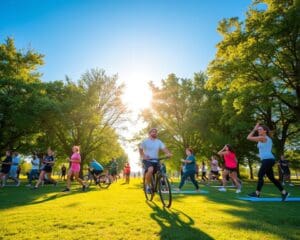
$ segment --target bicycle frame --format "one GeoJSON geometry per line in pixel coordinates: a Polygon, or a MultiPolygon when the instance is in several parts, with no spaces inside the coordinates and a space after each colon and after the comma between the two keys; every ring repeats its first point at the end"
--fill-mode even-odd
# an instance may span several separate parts
{"type": "MultiPolygon", "coordinates": [[[[163,206],[168,208],[171,206],[172,200],[171,186],[168,179],[167,175],[161,171],[161,168],[159,168],[156,173],[153,174],[152,177],[150,185],[151,190],[147,189],[149,187],[145,182],[145,172],[144,175],[144,190],[147,201],[148,200],[152,201],[152,200],[154,196],[155,192],[158,192],[160,196],[163,206]]],[[[165,159],[167,158],[165,156],[164,158],[154,159],[149,159],[151,160],[155,160],[159,162],[160,160],[165,159]]]]}

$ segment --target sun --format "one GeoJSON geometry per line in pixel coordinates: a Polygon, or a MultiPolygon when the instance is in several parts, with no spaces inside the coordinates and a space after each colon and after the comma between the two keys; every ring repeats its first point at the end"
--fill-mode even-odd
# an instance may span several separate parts
{"type": "Polygon", "coordinates": [[[152,94],[147,83],[148,82],[142,81],[137,80],[135,81],[130,81],[126,83],[125,89],[124,93],[122,97],[123,102],[128,106],[129,110],[133,111],[133,112],[137,113],[144,109],[148,108],[151,106],[152,94]]]}

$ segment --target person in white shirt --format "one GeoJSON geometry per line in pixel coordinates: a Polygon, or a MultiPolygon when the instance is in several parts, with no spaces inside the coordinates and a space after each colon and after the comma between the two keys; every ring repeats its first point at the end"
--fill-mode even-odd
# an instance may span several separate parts
{"type": "Polygon", "coordinates": [[[39,170],[40,160],[37,155],[38,154],[34,154],[32,157],[33,159],[31,161],[32,167],[29,173],[29,182],[27,186],[31,186],[32,181],[36,175],[36,178],[40,177],[39,176],[39,170]]]}
{"type": "MultiPolygon", "coordinates": [[[[139,146],[139,150],[140,156],[143,161],[145,172],[145,183],[149,185],[153,174],[157,171],[158,167],[160,166],[158,160],[157,160],[159,156],[159,151],[161,150],[165,153],[167,157],[171,157],[172,155],[169,150],[165,147],[164,143],[160,140],[157,137],[158,132],[156,128],[152,128],[149,132],[149,137],[142,142],[139,146]]],[[[151,191],[149,187],[147,190],[151,191]]]]}

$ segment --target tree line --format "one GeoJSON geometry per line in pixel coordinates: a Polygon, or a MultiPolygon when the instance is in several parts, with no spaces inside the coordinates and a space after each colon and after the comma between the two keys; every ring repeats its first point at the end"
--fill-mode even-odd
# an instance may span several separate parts
{"type": "MultiPolygon", "coordinates": [[[[292,167],[299,168],[300,156],[300,37],[300,5],[298,1],[255,0],[252,4],[246,14],[246,18],[243,22],[236,18],[223,19],[220,23],[217,30],[222,35],[222,39],[216,46],[217,51],[213,60],[209,63],[207,71],[194,74],[192,79],[179,78],[175,74],[171,74],[157,86],[150,82],[150,86],[153,96],[152,106],[141,114],[148,127],[157,126],[161,131],[160,136],[173,151],[177,158],[183,157],[185,147],[192,147],[201,159],[208,159],[227,143],[231,144],[236,151],[240,165],[249,166],[251,178],[253,178],[253,165],[258,161],[256,145],[247,142],[246,137],[248,133],[258,121],[270,127],[272,131],[274,144],[274,152],[277,158],[284,153],[292,162],[292,167]]],[[[171,167],[179,169],[179,161],[170,163],[171,167]]]]}
{"type": "Polygon", "coordinates": [[[121,101],[124,85],[120,84],[116,75],[108,76],[102,69],[92,69],[83,74],[78,81],[72,81],[68,77],[64,80],[45,82],[41,82],[41,73],[37,70],[43,63],[44,56],[31,49],[26,51],[16,49],[13,38],[7,38],[5,42],[0,45],[0,152],[2,157],[8,148],[29,156],[33,152],[46,152],[48,146],[55,150],[58,159],[64,162],[71,153],[72,145],[80,145],[82,161],[82,165],[93,158],[100,160],[104,164],[114,157],[123,165],[127,157],[118,140],[116,129],[121,122],[126,120],[127,109],[121,101]]]}

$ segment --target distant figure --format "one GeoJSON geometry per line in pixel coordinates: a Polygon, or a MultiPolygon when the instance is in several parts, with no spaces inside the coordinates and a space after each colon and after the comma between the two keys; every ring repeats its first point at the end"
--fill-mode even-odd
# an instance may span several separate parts
{"type": "Polygon", "coordinates": [[[195,167],[195,171],[196,179],[198,179],[199,175],[199,166],[196,162],[195,167]]]}
{"type": "Polygon", "coordinates": [[[65,180],[66,174],[66,170],[67,170],[65,165],[63,164],[61,168],[61,179],[64,180],[65,180]]]}
{"type": "Polygon", "coordinates": [[[261,126],[258,122],[253,130],[248,134],[247,139],[258,143],[257,146],[259,151],[259,155],[261,160],[261,165],[258,174],[258,181],[256,191],[252,193],[248,194],[248,196],[253,197],[260,197],[261,190],[263,186],[264,182],[264,176],[266,175],[274,185],[278,188],[281,193],[282,201],[285,201],[289,194],[282,186],[280,182],[274,177],[273,167],[275,163],[275,158],[272,152],[272,144],[273,146],[272,140],[269,135],[269,128],[266,126],[261,126]],[[255,135],[256,132],[258,132],[258,136],[255,135]]]}
{"type": "Polygon", "coordinates": [[[278,162],[281,171],[282,177],[282,185],[285,185],[285,182],[283,181],[287,181],[289,184],[289,186],[294,186],[291,182],[291,178],[290,174],[291,175],[289,167],[289,161],[285,159],[284,155],[281,155],[281,159],[279,160],[279,164],[278,162]]]}
{"type": "Polygon", "coordinates": [[[55,162],[54,155],[53,151],[49,148],[48,147],[47,153],[44,157],[43,159],[43,163],[39,178],[34,188],[32,189],[37,189],[42,182],[44,182],[45,179],[50,182],[55,186],[56,186],[57,182],[53,179],[51,177],[52,170],[55,162]]]}
{"type": "Polygon", "coordinates": [[[40,160],[37,155],[38,154],[34,154],[31,161],[32,167],[29,173],[29,181],[27,186],[31,186],[32,182],[33,179],[37,179],[39,176],[39,168],[40,160]]]}
{"type": "Polygon", "coordinates": [[[204,161],[202,161],[201,170],[202,174],[201,178],[204,182],[208,180],[208,179],[206,175],[207,169],[206,170],[206,165],[204,161]]]}
{"type": "Polygon", "coordinates": [[[127,162],[124,167],[123,172],[123,173],[125,177],[125,183],[129,184],[130,180],[130,175],[131,169],[129,163],[127,162]]]}
{"type": "Polygon", "coordinates": [[[212,156],[211,159],[211,169],[209,175],[209,180],[219,180],[219,175],[220,177],[219,170],[218,161],[215,156],[212,156]]]}
{"type": "Polygon", "coordinates": [[[18,186],[20,185],[20,182],[18,178],[18,170],[21,160],[19,155],[18,152],[14,152],[12,158],[12,164],[10,170],[9,175],[15,182],[17,187],[18,186]]]}
{"type": "Polygon", "coordinates": [[[12,163],[12,158],[11,154],[12,155],[11,151],[7,150],[6,153],[6,157],[1,163],[2,167],[1,168],[0,175],[0,179],[2,182],[1,188],[2,187],[4,187],[6,182],[6,178],[10,171],[10,170],[12,163]]]}
{"type": "Polygon", "coordinates": [[[110,174],[112,179],[111,178],[112,182],[117,180],[117,172],[118,164],[116,160],[116,159],[113,158],[110,165],[109,174],[110,174]]]}

